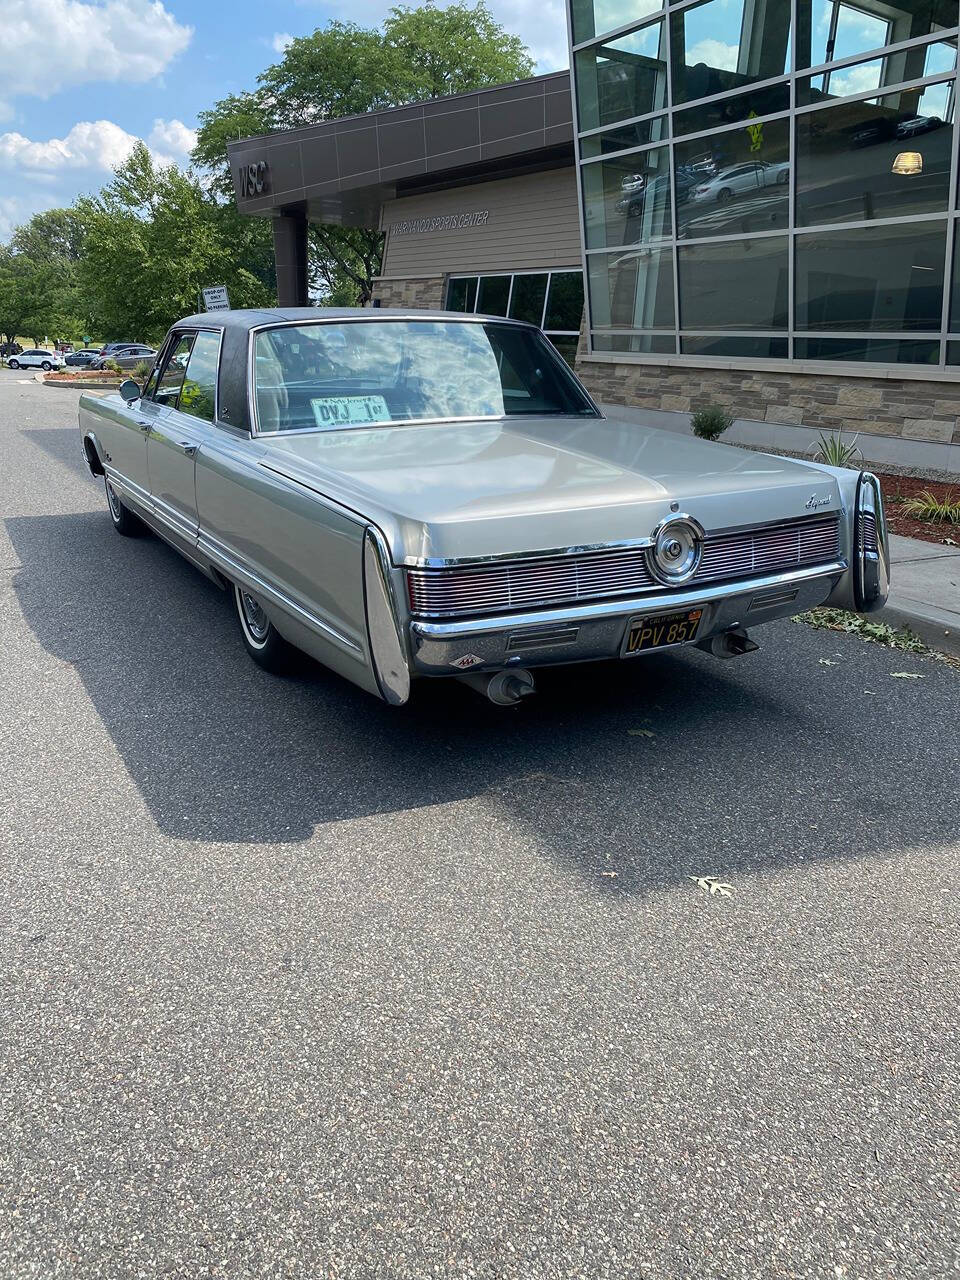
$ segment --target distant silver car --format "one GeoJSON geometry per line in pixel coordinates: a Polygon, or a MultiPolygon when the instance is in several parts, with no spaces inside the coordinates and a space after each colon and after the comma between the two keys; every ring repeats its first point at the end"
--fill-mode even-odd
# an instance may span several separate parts
{"type": "Polygon", "coordinates": [[[143,345],[133,345],[117,348],[93,361],[92,368],[100,370],[107,368],[109,363],[114,363],[124,370],[130,370],[145,362],[153,364],[158,354],[156,349],[143,345]]]}
{"type": "Polygon", "coordinates": [[[64,364],[63,357],[56,352],[44,349],[28,349],[8,358],[7,364],[11,369],[26,368],[39,368],[45,371],[62,368],[64,364]]]}
{"type": "Polygon", "coordinates": [[[79,426],[89,472],[104,478],[110,515],[118,532],[129,535],[146,523],[233,596],[243,643],[256,663],[280,671],[299,648],[391,704],[406,703],[416,679],[458,675],[499,703],[514,703],[532,690],[538,667],[641,655],[692,644],[725,658],[755,649],[746,629],[824,603],[866,612],[883,605],[890,566],[879,483],[872,475],[764,455],[606,419],[540,331],[521,322],[443,312],[299,309],[203,313],[176,323],[145,388],[126,381],[116,395],[80,398],[79,426]]]}
{"type": "Polygon", "coordinates": [[[771,186],[786,185],[789,175],[789,162],[768,163],[755,161],[730,166],[719,171],[691,189],[689,199],[694,202],[706,202],[715,201],[722,204],[732,199],[771,186]]]}

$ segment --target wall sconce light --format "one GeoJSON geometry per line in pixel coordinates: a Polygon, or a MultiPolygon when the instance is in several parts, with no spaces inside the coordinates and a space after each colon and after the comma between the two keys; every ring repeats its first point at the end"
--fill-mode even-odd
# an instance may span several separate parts
{"type": "Polygon", "coordinates": [[[918,152],[907,151],[898,153],[893,162],[892,169],[893,173],[906,176],[912,176],[922,173],[923,167],[922,155],[918,152]]]}

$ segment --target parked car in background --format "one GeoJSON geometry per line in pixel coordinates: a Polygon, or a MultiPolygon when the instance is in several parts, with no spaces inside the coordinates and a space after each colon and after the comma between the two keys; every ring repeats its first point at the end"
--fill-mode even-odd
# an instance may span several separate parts
{"type": "Polygon", "coordinates": [[[173,325],[145,387],[126,381],[116,394],[79,398],[80,441],[89,472],[104,479],[110,519],[122,535],[147,525],[233,596],[241,639],[254,662],[279,672],[299,648],[391,705],[406,703],[416,679],[457,676],[502,706],[532,693],[537,668],[605,659],[630,659],[688,644],[724,659],[755,649],[746,629],[823,604],[871,613],[887,599],[889,561],[879,482],[867,473],[771,456],[606,418],[539,329],[518,321],[448,312],[274,308],[196,314],[173,325]]]}
{"type": "Polygon", "coordinates": [[[91,367],[94,363],[100,359],[99,351],[91,349],[81,349],[83,350],[74,351],[65,357],[65,364],[68,366],[78,366],[91,367]]]}
{"type": "Polygon", "coordinates": [[[29,349],[9,358],[8,363],[9,367],[14,369],[35,367],[48,371],[62,368],[64,364],[63,356],[49,350],[37,349],[29,349]]]}
{"type": "Polygon", "coordinates": [[[155,349],[141,345],[133,345],[118,348],[105,357],[100,357],[93,365],[93,369],[105,369],[108,363],[114,363],[122,369],[127,370],[133,369],[142,362],[153,362],[159,354],[155,349]]]}
{"type": "Polygon", "coordinates": [[[18,355],[23,351],[22,345],[14,341],[10,341],[0,345],[0,357],[6,357],[18,355]]]}
{"type": "Polygon", "coordinates": [[[897,138],[911,137],[940,128],[944,122],[939,116],[916,116],[900,121],[896,127],[896,134],[897,138]]]}
{"type": "Polygon", "coordinates": [[[766,187],[786,184],[789,174],[789,162],[770,164],[763,162],[748,162],[724,168],[707,180],[692,188],[689,199],[694,202],[713,202],[724,203],[738,196],[766,187]]]}
{"type": "Polygon", "coordinates": [[[134,344],[128,341],[124,342],[111,342],[106,344],[100,348],[98,354],[103,357],[111,355],[117,351],[128,347],[134,344]]]}

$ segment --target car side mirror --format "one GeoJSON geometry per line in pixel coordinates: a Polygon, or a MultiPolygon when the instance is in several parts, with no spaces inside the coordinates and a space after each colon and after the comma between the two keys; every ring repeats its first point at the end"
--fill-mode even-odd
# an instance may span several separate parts
{"type": "Polygon", "coordinates": [[[131,379],[125,379],[119,386],[118,390],[121,397],[126,403],[130,403],[141,397],[141,389],[137,383],[131,379]]]}

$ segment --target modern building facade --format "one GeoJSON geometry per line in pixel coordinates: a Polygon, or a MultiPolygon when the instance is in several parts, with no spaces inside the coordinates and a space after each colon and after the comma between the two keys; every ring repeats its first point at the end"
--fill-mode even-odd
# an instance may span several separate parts
{"type": "Polygon", "coordinates": [[[436,307],[518,316],[541,323],[599,400],[678,412],[717,402],[740,417],[947,444],[960,442],[960,274],[956,68],[960,0],[567,0],[572,71],[230,145],[240,210],[273,218],[281,302],[306,303],[306,228],[310,220],[378,227],[386,234],[382,270],[373,304],[436,307]]]}
{"type": "Polygon", "coordinates": [[[955,87],[959,4],[951,0],[568,0],[587,293],[587,325],[578,368],[601,398],[684,410],[708,400],[728,405],[740,416],[908,436],[946,443],[956,438],[960,405],[960,254],[956,253],[958,180],[955,87]]]}

